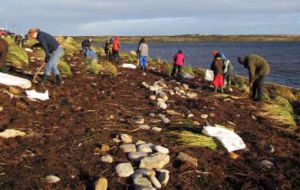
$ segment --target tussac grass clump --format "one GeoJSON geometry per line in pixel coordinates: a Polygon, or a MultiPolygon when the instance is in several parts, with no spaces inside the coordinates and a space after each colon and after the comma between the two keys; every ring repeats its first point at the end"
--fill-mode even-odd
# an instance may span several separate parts
{"type": "Polygon", "coordinates": [[[7,36],[3,38],[9,45],[7,58],[6,61],[6,62],[11,64],[12,66],[17,68],[19,69],[23,69],[28,66],[29,63],[28,56],[25,50],[21,47],[16,44],[15,41],[14,37],[7,36]]]}
{"type": "Polygon", "coordinates": [[[98,74],[100,73],[102,69],[102,65],[96,62],[91,62],[93,63],[87,64],[86,65],[84,69],[85,72],[92,74],[98,74]]]}
{"type": "Polygon", "coordinates": [[[264,104],[263,109],[265,110],[265,114],[264,112],[263,115],[268,117],[273,120],[277,121],[283,124],[283,125],[287,125],[289,129],[296,129],[296,124],[292,106],[288,100],[282,97],[278,96],[279,97],[276,97],[274,101],[273,101],[269,104],[264,104]]]}
{"type": "Polygon", "coordinates": [[[70,37],[65,38],[61,36],[57,37],[56,38],[56,39],[63,48],[66,55],[71,55],[75,52],[79,51],[81,47],[81,44],[77,42],[74,38],[70,37]]]}
{"type": "Polygon", "coordinates": [[[91,74],[106,74],[114,76],[118,75],[117,74],[117,70],[116,66],[111,63],[107,61],[101,62],[103,63],[99,63],[95,61],[93,62],[85,65],[84,71],[91,74]]]}
{"type": "Polygon", "coordinates": [[[62,60],[61,60],[58,65],[58,68],[60,72],[62,75],[66,75],[71,76],[72,74],[71,68],[68,63],[62,60]]]}
{"type": "Polygon", "coordinates": [[[117,69],[115,65],[107,61],[102,63],[101,62],[102,68],[102,72],[105,74],[107,74],[115,76],[117,75],[117,69]]]}
{"type": "Polygon", "coordinates": [[[216,151],[218,146],[215,140],[211,137],[206,136],[201,134],[199,134],[184,130],[184,131],[175,132],[171,132],[171,134],[176,136],[178,137],[178,141],[186,145],[190,146],[205,147],[215,151],[215,149],[216,151]]]}

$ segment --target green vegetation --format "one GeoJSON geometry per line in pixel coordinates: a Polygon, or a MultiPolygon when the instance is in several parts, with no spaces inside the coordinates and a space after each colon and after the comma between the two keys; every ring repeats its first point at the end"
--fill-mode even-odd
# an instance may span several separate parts
{"type": "Polygon", "coordinates": [[[67,38],[60,36],[55,38],[57,39],[57,40],[64,49],[65,54],[68,55],[73,55],[73,53],[79,51],[81,47],[79,42],[78,44],[78,42],[75,39],[71,37],[65,37],[67,38]]]}
{"type": "Polygon", "coordinates": [[[28,56],[25,50],[16,44],[13,37],[8,36],[4,37],[4,39],[9,45],[8,53],[6,62],[9,63],[14,67],[20,69],[22,69],[28,66],[29,63],[28,56]]]}
{"type": "Polygon", "coordinates": [[[106,61],[101,63],[94,62],[85,65],[84,71],[91,74],[101,74],[101,73],[115,76],[116,74],[117,76],[117,70],[116,66],[109,62],[106,61]]]}
{"type": "Polygon", "coordinates": [[[61,60],[58,65],[58,68],[61,74],[64,75],[68,75],[68,76],[72,75],[71,67],[70,67],[68,63],[62,60],[61,60]]]}

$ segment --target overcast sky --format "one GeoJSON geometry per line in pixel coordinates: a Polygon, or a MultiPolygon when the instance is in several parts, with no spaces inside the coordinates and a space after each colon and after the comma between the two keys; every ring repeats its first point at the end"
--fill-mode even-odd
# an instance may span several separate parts
{"type": "Polygon", "coordinates": [[[57,35],[159,35],[194,34],[300,34],[300,0],[27,0],[0,0],[0,27],[5,27],[5,20],[7,19],[9,28],[12,32],[21,33],[25,33],[30,27],[37,27],[44,31],[57,35]]]}

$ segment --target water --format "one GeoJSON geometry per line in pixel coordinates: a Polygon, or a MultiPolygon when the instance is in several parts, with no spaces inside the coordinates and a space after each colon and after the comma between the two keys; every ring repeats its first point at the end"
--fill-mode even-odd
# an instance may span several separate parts
{"type": "MultiPolygon", "coordinates": [[[[271,71],[270,75],[267,77],[267,81],[289,86],[300,88],[300,42],[196,42],[194,43],[180,42],[178,43],[149,43],[150,57],[154,58],[157,57],[171,62],[174,55],[179,49],[183,50],[186,56],[185,64],[194,67],[209,68],[210,64],[212,61],[212,54],[213,50],[217,50],[225,54],[227,58],[229,58],[233,64],[235,69],[235,73],[245,76],[249,76],[247,70],[236,62],[236,56],[244,56],[250,54],[257,54],[262,56],[267,59],[270,65],[271,71]]],[[[137,49],[137,44],[122,44],[122,51],[129,51],[137,49]]]]}

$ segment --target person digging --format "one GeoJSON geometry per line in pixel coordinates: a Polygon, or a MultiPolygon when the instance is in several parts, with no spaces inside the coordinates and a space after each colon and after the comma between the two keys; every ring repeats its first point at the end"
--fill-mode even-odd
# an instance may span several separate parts
{"type": "Polygon", "coordinates": [[[269,74],[270,70],[270,68],[268,62],[262,57],[258,55],[253,54],[245,57],[244,59],[240,57],[237,58],[238,62],[244,66],[249,72],[249,78],[250,94],[251,98],[255,101],[262,101],[263,95],[263,86],[265,77],[269,74]]]}
{"type": "Polygon", "coordinates": [[[55,84],[60,85],[62,84],[62,79],[61,81],[60,73],[58,68],[58,64],[61,58],[64,54],[64,51],[62,47],[57,41],[54,37],[49,34],[39,30],[40,29],[30,29],[28,32],[28,37],[34,39],[35,39],[40,43],[33,45],[36,47],[38,44],[43,49],[46,55],[45,60],[45,65],[46,63],[44,74],[42,80],[41,85],[46,85],[50,77],[52,71],[55,75],[55,84]]]}

